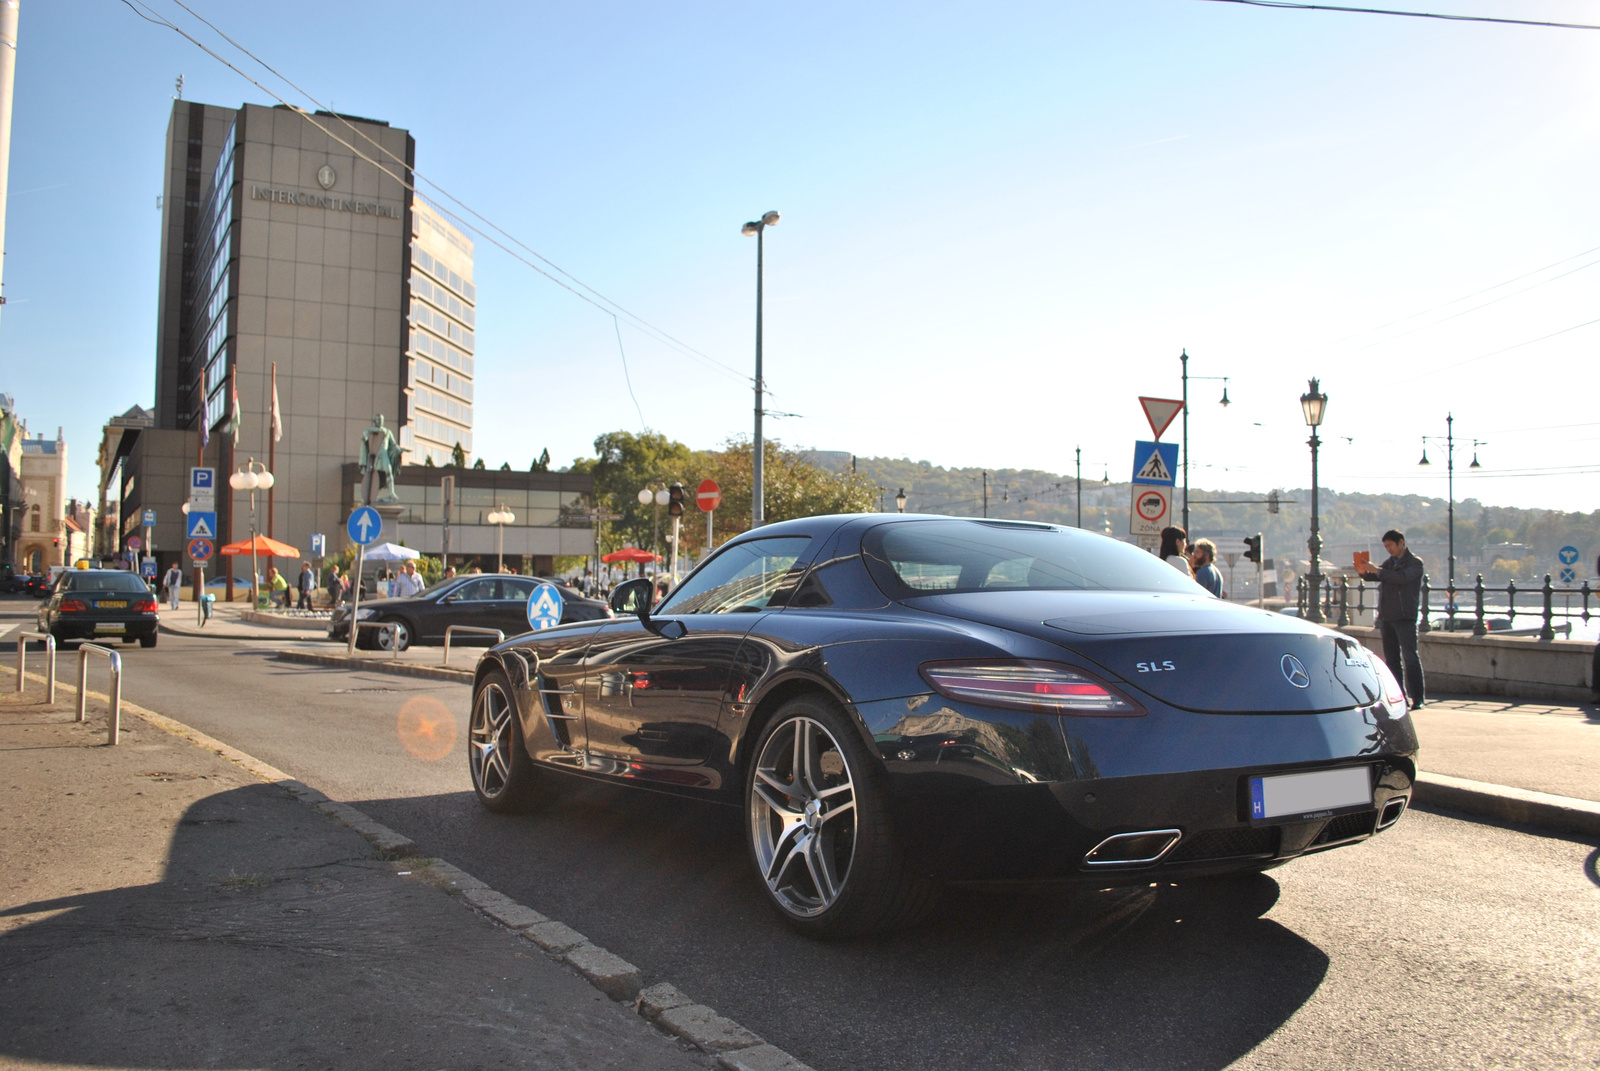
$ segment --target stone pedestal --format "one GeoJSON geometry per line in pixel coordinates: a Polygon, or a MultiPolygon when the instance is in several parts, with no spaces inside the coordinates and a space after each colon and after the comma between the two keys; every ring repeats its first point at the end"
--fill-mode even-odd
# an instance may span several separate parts
{"type": "Polygon", "coordinates": [[[400,515],[404,512],[404,506],[397,504],[377,504],[373,506],[380,516],[382,521],[380,542],[399,543],[398,523],[400,515]]]}

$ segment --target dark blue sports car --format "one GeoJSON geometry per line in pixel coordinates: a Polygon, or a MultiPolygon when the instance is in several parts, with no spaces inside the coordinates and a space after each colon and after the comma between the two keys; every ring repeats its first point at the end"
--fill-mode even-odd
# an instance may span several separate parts
{"type": "Polygon", "coordinates": [[[928,516],[855,515],[810,518],[761,527],[725,544],[654,608],[648,580],[624,583],[612,595],[617,620],[573,624],[521,636],[493,648],[477,667],[469,745],[471,776],[481,802],[495,812],[531,805],[569,774],[714,799],[743,809],[751,859],[779,915],[802,932],[834,936],[906,925],[923,914],[943,882],[1061,878],[1106,885],[1267,869],[1303,854],[1365,840],[1400,820],[1416,777],[1417,736],[1400,688],[1386,668],[1350,637],[1294,619],[1220,601],[1155,556],[1099,535],[1050,525],[928,516]]]}

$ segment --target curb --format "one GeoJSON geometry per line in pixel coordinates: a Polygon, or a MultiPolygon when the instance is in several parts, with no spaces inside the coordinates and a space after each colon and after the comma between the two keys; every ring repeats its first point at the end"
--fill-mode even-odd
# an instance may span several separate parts
{"type": "MultiPolygon", "coordinates": [[[[660,1029],[714,1057],[723,1071],[814,1071],[807,1065],[707,1006],[696,1003],[667,982],[642,988],[643,972],[631,963],[599,946],[580,933],[490,888],[487,884],[440,858],[418,858],[413,840],[377,822],[348,804],[338,802],[274,767],[183,723],[124,700],[122,709],[175,736],[222,756],[264,781],[278,785],[306,805],[362,835],[388,860],[415,860],[414,869],[397,872],[399,876],[429,882],[477,912],[568,965],[612,1001],[632,1003],[636,1013],[660,1029]]],[[[90,691],[87,696],[106,702],[106,696],[90,691]]],[[[76,693],[72,686],[58,682],[58,687],[76,693]]],[[[43,684],[43,675],[27,674],[43,684]]],[[[0,667],[14,675],[15,668],[0,667]]]]}
{"type": "Polygon", "coordinates": [[[1600,803],[1574,798],[1436,774],[1420,774],[1414,786],[1413,795],[1417,802],[1561,833],[1600,836],[1600,803]]]}
{"type": "Polygon", "coordinates": [[[430,666],[413,663],[356,656],[336,655],[300,651],[282,650],[275,654],[277,661],[389,673],[398,675],[443,680],[455,683],[472,684],[475,671],[441,666],[430,666]]]}

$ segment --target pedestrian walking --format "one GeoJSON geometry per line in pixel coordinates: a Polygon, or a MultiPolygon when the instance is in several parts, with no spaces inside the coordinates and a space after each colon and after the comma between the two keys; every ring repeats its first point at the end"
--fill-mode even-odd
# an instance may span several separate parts
{"type": "Polygon", "coordinates": [[[1214,543],[1205,537],[1195,541],[1190,556],[1190,562],[1196,582],[1217,598],[1224,598],[1222,575],[1215,565],[1216,549],[1214,543]]]}
{"type": "Polygon", "coordinates": [[[328,574],[326,580],[326,587],[329,595],[331,607],[338,607],[343,601],[347,584],[341,573],[340,566],[332,563],[328,568],[328,574]]]}
{"type": "Polygon", "coordinates": [[[1379,583],[1377,618],[1382,638],[1385,661],[1396,678],[1400,680],[1411,710],[1415,710],[1425,703],[1425,683],[1417,647],[1417,629],[1424,565],[1407,547],[1403,533],[1392,529],[1384,533],[1382,542],[1390,557],[1377,568],[1368,563],[1361,576],[1379,583]]]}
{"type": "Polygon", "coordinates": [[[1187,531],[1179,526],[1168,526],[1162,530],[1159,556],[1165,561],[1179,571],[1192,578],[1194,574],[1187,555],[1187,531]]]}
{"type": "Polygon", "coordinates": [[[409,597],[417,594],[425,588],[422,579],[417,573],[415,561],[407,560],[398,576],[390,584],[390,594],[394,597],[409,597]]]}
{"type": "Polygon", "coordinates": [[[165,588],[170,608],[175,610],[179,607],[182,578],[182,572],[176,561],[169,568],[163,579],[163,584],[165,588]]]}
{"type": "Polygon", "coordinates": [[[298,599],[297,609],[308,611],[312,609],[311,596],[315,586],[315,580],[310,561],[303,561],[301,570],[297,580],[298,599]]]}

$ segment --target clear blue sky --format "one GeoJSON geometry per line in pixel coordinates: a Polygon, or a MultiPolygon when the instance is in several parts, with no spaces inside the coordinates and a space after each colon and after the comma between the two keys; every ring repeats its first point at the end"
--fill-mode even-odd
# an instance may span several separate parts
{"type": "MultiPolygon", "coordinates": [[[[1600,421],[1592,401],[1600,323],[1521,345],[1600,317],[1600,34],[1155,0],[1095,4],[713,5],[348,3],[310,7],[191,0],[194,7],[327,104],[411,129],[420,171],[577,276],[683,341],[748,374],[752,352],[755,243],[738,226],[770,208],[784,215],[767,240],[767,367],[775,436],[793,444],[958,464],[1067,470],[1080,443],[1088,466],[1125,478],[1133,439],[1148,436],[1136,395],[1177,395],[1180,347],[1194,375],[1231,376],[1231,408],[1215,405],[1221,383],[1192,384],[1191,439],[1197,486],[1254,490],[1307,484],[1310,464],[1297,397],[1316,374],[1330,396],[1322,476],[1328,487],[1444,494],[1443,465],[1419,470],[1420,434],[1443,434],[1448,410],[1490,474],[1575,465],[1587,471],[1457,480],[1458,494],[1494,503],[1589,510],[1598,506],[1600,421]],[[1562,266],[1398,324],[1383,326],[1559,262],[1562,266]]],[[[20,25],[0,376],[35,432],[66,426],[75,495],[93,495],[93,456],[104,419],[152,396],[162,141],[177,73],[189,99],[225,105],[273,100],[172,32],[140,20],[118,0],[24,0],[20,25]]],[[[480,241],[477,448],[490,464],[525,468],[543,447],[564,465],[604,430],[639,427],[610,318],[480,241]]],[[[645,423],[699,448],[750,430],[749,383],[705,368],[625,325],[621,334],[645,423]]],[[[1430,9],[1600,22],[1595,1],[1428,0],[1430,9]]],[[[170,0],[148,2],[241,62],[170,0]]]]}

